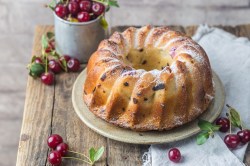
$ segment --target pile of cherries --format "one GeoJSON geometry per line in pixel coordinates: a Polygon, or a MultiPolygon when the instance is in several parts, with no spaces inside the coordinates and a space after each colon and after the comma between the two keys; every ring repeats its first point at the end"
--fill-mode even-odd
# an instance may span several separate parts
{"type": "Polygon", "coordinates": [[[52,85],[54,82],[54,74],[56,74],[60,73],[64,71],[68,71],[75,72],[79,71],[80,67],[80,63],[78,59],[74,58],[69,57],[71,56],[65,55],[63,57],[62,55],[59,59],[55,59],[47,60],[47,62],[46,64],[46,60],[42,60],[44,59],[40,57],[37,57],[35,58],[33,63],[38,63],[45,66],[45,68],[48,68],[49,70],[48,72],[44,71],[40,76],[42,82],[47,85],[52,85]],[[63,67],[63,62],[64,60],[66,64],[65,69],[63,67]],[[45,65],[47,64],[47,66],[45,65]]]}
{"type": "Polygon", "coordinates": [[[96,19],[99,16],[105,13],[105,7],[102,3],[96,2],[91,1],[93,0],[71,0],[68,2],[69,1],[64,1],[57,4],[54,10],[55,14],[59,17],[68,21],[77,22],[88,22],[88,21],[96,19]]]}
{"type": "Polygon", "coordinates": [[[62,161],[62,157],[66,156],[66,155],[68,151],[68,146],[67,144],[63,142],[63,140],[61,136],[56,134],[52,134],[52,135],[48,137],[47,144],[51,149],[53,149],[54,150],[50,152],[48,156],[48,160],[51,164],[55,166],[60,165],[62,161]]]}
{"type": "MultiPolygon", "coordinates": [[[[228,134],[224,137],[224,141],[228,148],[233,149],[237,148],[240,144],[244,145],[250,141],[250,130],[246,129],[243,129],[239,131],[238,130],[237,134],[231,134],[233,133],[228,134]]],[[[219,130],[222,132],[227,132],[229,130],[230,126],[230,122],[228,118],[222,117],[220,118],[218,118],[215,123],[217,124],[215,125],[219,125],[221,126],[219,130]]]]}

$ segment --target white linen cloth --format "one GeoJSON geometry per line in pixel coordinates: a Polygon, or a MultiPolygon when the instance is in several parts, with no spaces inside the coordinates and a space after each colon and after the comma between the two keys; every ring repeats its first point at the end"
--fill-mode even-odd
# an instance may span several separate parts
{"type": "MultiPolygon", "coordinates": [[[[209,27],[206,25],[200,25],[196,33],[192,38],[196,41],[204,48],[210,60],[212,68],[219,76],[222,81],[225,88],[226,98],[225,103],[230,105],[235,108],[239,112],[246,127],[250,129],[250,41],[246,38],[239,38],[229,33],[217,28],[209,27]]],[[[196,145],[196,136],[174,143],[158,145],[151,145],[148,152],[143,155],[143,166],[170,166],[174,165],[183,166],[243,166],[243,160],[247,145],[245,145],[232,151],[227,148],[223,141],[225,134],[220,133],[216,133],[214,138],[209,138],[205,144],[201,145],[196,145]],[[182,155],[182,159],[180,163],[177,164],[170,161],[168,157],[169,148],[177,147],[180,151],[182,155]]],[[[222,115],[225,116],[226,110],[228,110],[224,107],[222,115]]],[[[236,134],[237,130],[234,131],[236,134]]]]}

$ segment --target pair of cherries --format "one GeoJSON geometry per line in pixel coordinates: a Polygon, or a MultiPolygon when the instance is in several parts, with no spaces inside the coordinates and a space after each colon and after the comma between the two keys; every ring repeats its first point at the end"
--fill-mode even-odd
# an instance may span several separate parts
{"type": "MultiPolygon", "coordinates": [[[[228,147],[232,149],[238,148],[237,147],[241,142],[241,144],[245,144],[249,142],[250,140],[250,130],[245,129],[237,132],[237,134],[229,134],[225,136],[224,141],[227,146],[228,147]]],[[[226,132],[228,131],[230,127],[230,123],[229,119],[223,117],[216,119],[216,125],[220,125],[221,126],[219,130],[222,132],[226,132]]]]}

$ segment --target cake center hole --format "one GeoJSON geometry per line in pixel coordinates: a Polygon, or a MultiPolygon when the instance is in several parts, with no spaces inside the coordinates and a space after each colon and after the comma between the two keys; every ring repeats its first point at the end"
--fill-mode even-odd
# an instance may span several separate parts
{"type": "Polygon", "coordinates": [[[132,49],[125,57],[125,62],[126,64],[131,66],[136,69],[143,69],[147,71],[154,70],[154,69],[161,70],[165,67],[171,65],[173,61],[172,57],[165,51],[160,49],[150,48],[143,48],[141,49],[132,49]]]}

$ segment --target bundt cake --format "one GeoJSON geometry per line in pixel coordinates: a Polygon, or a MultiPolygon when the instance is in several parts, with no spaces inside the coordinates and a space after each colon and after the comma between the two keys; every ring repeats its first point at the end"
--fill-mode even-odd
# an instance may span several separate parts
{"type": "Polygon", "coordinates": [[[184,34],[173,30],[167,27],[156,27],[146,26],[138,29],[133,27],[129,28],[122,33],[115,32],[110,38],[101,42],[96,52],[93,53],[88,63],[86,80],[83,89],[84,101],[91,112],[102,119],[108,122],[121,127],[139,131],[158,130],[167,130],[184,124],[193,120],[203,113],[208,107],[214,96],[214,91],[211,68],[208,57],[202,47],[184,34]]]}

